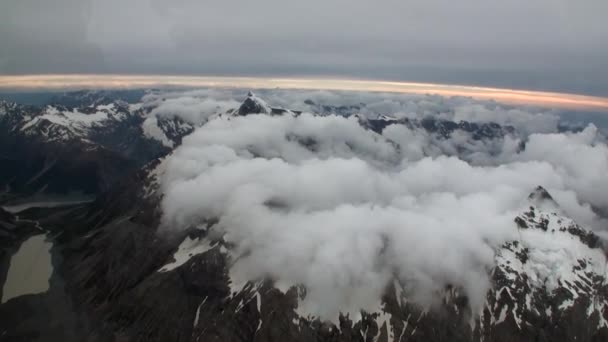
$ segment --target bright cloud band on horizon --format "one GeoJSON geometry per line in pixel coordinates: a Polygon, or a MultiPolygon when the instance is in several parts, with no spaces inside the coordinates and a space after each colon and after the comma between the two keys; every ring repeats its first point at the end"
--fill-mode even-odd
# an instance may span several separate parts
{"type": "Polygon", "coordinates": [[[312,89],[400,93],[409,94],[434,94],[444,96],[464,96],[482,100],[492,100],[509,104],[528,105],[555,108],[600,111],[608,111],[608,98],[564,93],[495,88],[460,85],[369,80],[312,78],[228,77],[186,76],[143,75],[15,75],[13,76],[0,76],[0,90],[49,90],[107,88],[115,89],[157,87],[206,87],[270,89],[274,88],[289,89],[312,89]]]}

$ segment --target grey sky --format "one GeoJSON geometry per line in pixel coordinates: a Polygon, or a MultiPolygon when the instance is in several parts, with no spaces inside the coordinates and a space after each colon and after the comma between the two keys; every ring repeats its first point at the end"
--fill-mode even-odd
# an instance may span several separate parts
{"type": "Polygon", "coordinates": [[[359,0],[307,1],[259,0],[255,1],[215,0],[208,1],[112,0],[3,0],[0,4],[0,74],[47,73],[118,73],[224,75],[317,75],[467,84],[577,92],[598,95],[608,95],[608,25],[605,20],[608,9],[608,1],[526,0],[495,1],[479,0],[395,0],[363,1],[359,0]]]}

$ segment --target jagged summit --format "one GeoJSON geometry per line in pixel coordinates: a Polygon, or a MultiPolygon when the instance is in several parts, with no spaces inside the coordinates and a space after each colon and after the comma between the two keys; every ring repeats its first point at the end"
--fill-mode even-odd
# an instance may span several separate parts
{"type": "Polygon", "coordinates": [[[545,188],[539,185],[535,189],[528,197],[531,200],[547,200],[554,201],[554,199],[553,198],[545,188]]]}
{"type": "Polygon", "coordinates": [[[259,97],[255,95],[252,91],[248,91],[247,97],[235,113],[236,115],[243,116],[251,114],[258,114],[281,115],[290,113],[296,116],[302,112],[297,111],[292,111],[287,109],[271,107],[268,103],[259,97]]]}
{"type": "Polygon", "coordinates": [[[251,91],[249,91],[245,100],[238,109],[237,114],[243,116],[250,114],[256,114],[260,113],[265,114],[272,114],[272,109],[265,101],[258,97],[251,91]]]}
{"type": "Polygon", "coordinates": [[[539,185],[529,194],[528,199],[532,205],[539,207],[551,208],[551,209],[559,211],[559,205],[545,188],[539,185]]]}

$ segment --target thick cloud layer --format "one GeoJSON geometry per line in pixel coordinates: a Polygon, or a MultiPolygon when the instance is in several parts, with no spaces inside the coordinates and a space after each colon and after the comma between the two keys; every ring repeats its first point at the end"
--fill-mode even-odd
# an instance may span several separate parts
{"type": "MultiPolygon", "coordinates": [[[[431,117],[455,121],[490,122],[512,126],[523,133],[527,134],[535,132],[553,132],[557,130],[560,119],[558,111],[548,109],[529,107],[519,107],[504,105],[491,101],[480,101],[465,97],[445,97],[434,95],[413,95],[390,93],[318,90],[285,90],[277,89],[269,90],[259,89],[255,92],[275,107],[308,112],[337,113],[343,115],[357,114],[370,118],[386,115],[399,119],[404,118],[420,119],[431,117]]],[[[154,114],[161,116],[177,116],[193,123],[204,123],[211,115],[224,112],[228,109],[237,107],[247,93],[246,89],[211,89],[163,91],[152,92],[143,97],[144,105],[154,109],[154,114]]]]}
{"type": "Polygon", "coordinates": [[[556,133],[557,120],[553,114],[472,102],[466,99],[446,99],[434,97],[386,97],[382,100],[361,105],[370,95],[360,94],[358,102],[349,103],[349,95],[334,93],[300,93],[287,97],[275,92],[269,96],[275,104],[282,98],[282,105],[302,105],[314,107],[332,97],[345,108],[358,104],[359,119],[353,115],[250,115],[243,117],[217,116],[196,130],[166,161],[166,172],[162,180],[164,225],[171,229],[183,229],[213,218],[219,220],[211,232],[234,244],[232,275],[242,281],[270,278],[281,284],[306,286],[307,293],[300,310],[334,320],[338,313],[377,309],[379,298],[393,278],[402,283],[410,295],[422,303],[431,303],[435,294],[447,284],[463,287],[474,308],[480,306],[488,286],[487,271],[493,267],[495,248],[518,235],[513,218],[529,206],[527,196],[538,184],[546,187],[566,213],[585,225],[598,228],[602,223],[590,207],[608,208],[608,152],[608,148],[593,125],[578,133],[556,133]],[[420,128],[397,125],[388,126],[381,135],[364,128],[359,118],[380,114],[368,112],[371,108],[385,114],[415,118],[430,116],[510,124],[520,129],[507,136],[476,140],[462,130],[442,139],[420,128]]]}
{"type": "Polygon", "coordinates": [[[211,89],[204,90],[149,93],[142,98],[143,106],[150,109],[150,115],[169,118],[178,117],[192,124],[201,124],[207,121],[209,117],[215,114],[226,112],[228,109],[238,107],[239,103],[234,98],[230,91],[219,91],[211,89]]]}

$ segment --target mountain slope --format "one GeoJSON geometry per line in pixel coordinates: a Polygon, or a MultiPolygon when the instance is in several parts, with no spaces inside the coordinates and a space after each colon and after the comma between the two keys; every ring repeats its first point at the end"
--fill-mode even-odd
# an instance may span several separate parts
{"type": "Polygon", "coordinates": [[[154,126],[162,137],[150,136],[150,119],[140,104],[128,104],[118,97],[121,93],[87,91],[62,94],[54,99],[54,103],[38,107],[22,105],[4,101],[0,101],[0,158],[5,166],[0,171],[0,188],[11,193],[7,197],[44,193],[57,194],[74,193],[95,194],[107,190],[112,183],[146,163],[169,152],[173,146],[180,143],[183,136],[189,134],[193,128],[178,118],[154,120],[154,126]]]}

